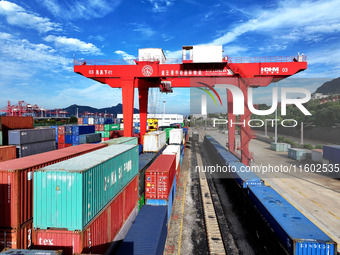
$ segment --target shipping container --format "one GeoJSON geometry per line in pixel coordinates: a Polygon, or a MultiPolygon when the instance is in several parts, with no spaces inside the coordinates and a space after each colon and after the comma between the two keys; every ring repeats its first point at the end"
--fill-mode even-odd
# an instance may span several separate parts
{"type": "Polygon", "coordinates": [[[323,148],[323,158],[330,161],[331,162],[335,164],[340,164],[340,145],[324,145],[323,148]]]}
{"type": "Polygon", "coordinates": [[[321,149],[312,149],[312,161],[320,163],[323,163],[323,150],[321,149]]]}
{"type": "MultiPolygon", "coordinates": [[[[2,132],[0,129],[0,146],[4,145],[3,144],[2,132]]],[[[1,124],[0,126],[1,128],[1,124]]]]}
{"type": "Polygon", "coordinates": [[[246,166],[242,163],[230,163],[228,166],[233,177],[241,188],[246,188],[249,186],[263,186],[264,184],[260,177],[255,174],[256,173],[251,172],[247,172],[246,166]]]}
{"type": "Polygon", "coordinates": [[[16,157],[16,146],[0,146],[0,162],[8,160],[15,159],[16,157]]]}
{"type": "Polygon", "coordinates": [[[89,117],[88,119],[88,123],[89,125],[93,125],[94,123],[94,118],[93,117],[89,117]]]}
{"type": "Polygon", "coordinates": [[[157,152],[159,151],[165,146],[166,142],[166,135],[165,131],[153,131],[155,132],[151,132],[144,135],[143,142],[143,151],[146,152],[157,152]]]}
{"type": "Polygon", "coordinates": [[[72,144],[75,145],[75,144],[78,145],[80,144],[80,139],[79,135],[72,135],[71,139],[72,137],[72,144]]]}
{"type": "Polygon", "coordinates": [[[151,165],[147,170],[145,174],[145,198],[148,199],[168,199],[168,198],[176,172],[176,155],[160,155],[151,165]]]}
{"type": "Polygon", "coordinates": [[[83,118],[78,118],[78,125],[80,125],[85,124],[83,122],[83,118]]]}
{"type": "Polygon", "coordinates": [[[140,197],[144,196],[145,190],[145,172],[154,161],[157,157],[157,154],[155,153],[148,153],[144,154],[140,154],[139,157],[139,195],[140,197]]]}
{"type": "Polygon", "coordinates": [[[33,234],[33,247],[41,249],[62,249],[65,255],[70,255],[76,253],[81,253],[104,254],[109,247],[111,241],[112,242],[130,215],[138,205],[138,174],[122,191],[118,193],[114,199],[110,201],[108,205],[87,225],[83,231],[72,231],[53,229],[49,229],[45,230],[41,229],[34,229],[33,234]],[[53,240],[53,242],[49,242],[49,240],[53,240]]]}
{"type": "Polygon", "coordinates": [[[159,255],[163,254],[167,235],[167,206],[150,206],[144,205],[141,209],[124,240],[120,246],[117,255],[129,255],[138,254],[159,255]]]}
{"type": "Polygon", "coordinates": [[[80,135],[92,133],[95,133],[95,126],[93,125],[81,125],[79,126],[73,126],[72,129],[72,134],[75,135],[79,136],[80,135]]]}
{"type": "Polygon", "coordinates": [[[7,116],[1,116],[0,119],[0,129],[2,132],[2,140],[3,138],[2,144],[4,145],[8,145],[8,132],[9,130],[20,129],[32,129],[33,127],[33,117],[25,117],[7,116]]]}
{"type": "Polygon", "coordinates": [[[250,199],[259,214],[270,228],[270,231],[274,233],[288,253],[288,254],[301,255],[326,254],[336,255],[337,244],[301,213],[279,194],[269,186],[255,187],[257,186],[250,186],[248,190],[249,196],[250,199]]]}
{"type": "Polygon", "coordinates": [[[49,228],[64,228],[68,230],[82,230],[127,184],[131,180],[138,174],[138,146],[132,145],[118,145],[107,147],[90,153],[39,169],[34,172],[34,198],[33,202],[34,222],[34,228],[46,229],[49,228]]]}
{"type": "Polygon", "coordinates": [[[61,135],[65,135],[65,126],[58,126],[58,136],[61,135]]]}
{"type": "Polygon", "coordinates": [[[70,136],[74,135],[73,134],[73,125],[66,125],[65,128],[65,135],[70,136]]]}
{"type": "Polygon", "coordinates": [[[291,145],[287,143],[273,143],[275,142],[271,143],[271,149],[275,151],[283,152],[287,152],[290,147],[291,149],[291,145]]]}
{"type": "Polygon", "coordinates": [[[146,205],[159,206],[167,206],[168,210],[168,221],[170,220],[171,216],[172,209],[174,201],[176,190],[176,186],[177,182],[176,179],[176,175],[175,177],[169,194],[168,199],[146,199],[145,203],[146,205]]]}
{"type": "Polygon", "coordinates": [[[55,251],[43,250],[37,250],[19,249],[9,249],[7,248],[0,253],[4,254],[19,255],[19,254],[24,255],[62,255],[62,250],[55,251]]]}
{"type": "Polygon", "coordinates": [[[34,170],[74,157],[108,146],[104,144],[85,144],[58,150],[8,161],[0,162],[0,210],[1,214],[0,221],[0,227],[5,228],[11,228],[16,229],[21,227],[24,223],[29,221],[33,216],[33,186],[32,179],[34,170]]]}
{"type": "Polygon", "coordinates": [[[102,142],[104,143],[110,146],[110,145],[121,144],[130,144],[137,145],[138,143],[138,141],[136,137],[118,137],[120,138],[115,138],[108,141],[102,142]]]}
{"type": "Polygon", "coordinates": [[[227,165],[227,166],[231,163],[236,163],[241,161],[234,155],[232,153],[222,146],[220,146],[216,148],[218,156],[223,165],[227,165]]]}
{"type": "Polygon", "coordinates": [[[37,154],[54,150],[56,150],[56,141],[54,140],[50,141],[44,141],[35,143],[19,145],[15,146],[17,147],[17,157],[20,158],[28,156],[37,154]]]}
{"type": "Polygon", "coordinates": [[[176,155],[176,169],[178,168],[180,164],[181,152],[181,146],[179,145],[170,145],[166,146],[166,147],[162,153],[164,155],[176,155]]]}
{"type": "Polygon", "coordinates": [[[83,120],[83,124],[89,124],[88,121],[88,117],[84,117],[83,120]]]}
{"type": "Polygon", "coordinates": [[[16,229],[2,228],[0,226],[0,250],[7,248],[18,249],[27,249],[31,247],[32,243],[32,236],[33,224],[32,219],[24,224],[20,227],[16,229]]]}
{"type": "Polygon", "coordinates": [[[49,128],[46,128],[42,129],[31,129],[11,130],[9,132],[9,144],[14,145],[19,145],[35,143],[39,142],[55,140],[56,135],[55,130],[56,129],[49,128]]]}
{"type": "Polygon", "coordinates": [[[289,148],[288,151],[288,157],[296,160],[302,160],[306,159],[306,150],[302,149],[294,148],[289,148]]]}
{"type": "Polygon", "coordinates": [[[183,129],[179,128],[180,129],[174,129],[170,130],[169,135],[169,144],[175,144],[179,145],[183,143],[183,129]]]}
{"type": "Polygon", "coordinates": [[[93,134],[88,134],[80,135],[79,138],[79,142],[80,144],[87,143],[96,143],[101,142],[101,134],[99,133],[91,133],[93,134]]]}

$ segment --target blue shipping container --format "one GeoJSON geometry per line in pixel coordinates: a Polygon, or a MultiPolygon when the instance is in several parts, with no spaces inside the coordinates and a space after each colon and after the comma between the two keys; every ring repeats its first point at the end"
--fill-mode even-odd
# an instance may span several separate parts
{"type": "Polygon", "coordinates": [[[323,158],[332,162],[333,163],[335,163],[340,164],[340,145],[324,145],[323,148],[323,158]]]}
{"type": "Polygon", "coordinates": [[[119,248],[117,255],[162,255],[164,251],[165,243],[167,235],[167,206],[152,206],[144,205],[133,223],[127,235],[122,243],[119,248]]]}
{"type": "Polygon", "coordinates": [[[84,117],[83,120],[83,124],[88,124],[88,117],[84,117]]]}
{"type": "Polygon", "coordinates": [[[261,187],[251,186],[248,190],[250,200],[269,226],[279,239],[289,254],[300,255],[328,254],[335,255],[337,248],[337,244],[301,213],[287,201],[283,197],[270,187],[266,186],[261,187]]]}
{"type": "Polygon", "coordinates": [[[228,168],[232,175],[235,179],[238,184],[241,188],[246,188],[249,186],[263,186],[264,184],[260,177],[255,174],[256,173],[251,172],[247,172],[247,168],[244,164],[239,162],[240,163],[230,163],[228,168]]]}
{"type": "Polygon", "coordinates": [[[72,144],[72,135],[65,135],[65,143],[68,144],[72,144]]]}
{"type": "Polygon", "coordinates": [[[66,125],[65,128],[65,135],[72,135],[73,134],[72,130],[73,132],[73,126],[71,125],[66,125]]]}

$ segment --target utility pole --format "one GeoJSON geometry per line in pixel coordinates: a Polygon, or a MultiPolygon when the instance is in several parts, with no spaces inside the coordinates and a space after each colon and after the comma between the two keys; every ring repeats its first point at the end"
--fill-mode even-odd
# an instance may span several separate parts
{"type": "MultiPolygon", "coordinates": [[[[275,143],[277,143],[277,116],[278,102],[277,105],[275,113],[275,143]]],[[[277,81],[276,83],[276,91],[277,89],[277,81]]]]}
{"type": "Polygon", "coordinates": [[[303,138],[303,122],[301,122],[301,145],[305,144],[304,143],[303,138]]]}
{"type": "Polygon", "coordinates": [[[78,108],[76,108],[76,116],[78,119],[78,108]]]}

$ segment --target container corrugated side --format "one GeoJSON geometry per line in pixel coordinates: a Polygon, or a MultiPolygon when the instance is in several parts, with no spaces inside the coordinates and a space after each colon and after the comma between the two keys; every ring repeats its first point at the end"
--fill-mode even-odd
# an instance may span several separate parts
{"type": "Polygon", "coordinates": [[[35,143],[19,145],[15,146],[17,147],[17,156],[21,158],[22,157],[24,157],[49,151],[56,150],[56,141],[54,140],[50,141],[44,141],[35,143]]]}
{"type": "Polygon", "coordinates": [[[313,149],[312,152],[312,161],[318,162],[319,163],[323,163],[323,150],[321,149],[313,149]]]}
{"type": "Polygon", "coordinates": [[[0,162],[8,160],[11,160],[16,158],[16,146],[0,146],[0,162]]]}
{"type": "Polygon", "coordinates": [[[174,129],[170,130],[169,135],[169,144],[177,144],[179,145],[183,143],[183,129],[179,128],[180,129],[174,129]]]}
{"type": "Polygon", "coordinates": [[[323,158],[330,161],[330,162],[339,164],[340,162],[340,145],[324,145],[323,148],[323,158]]]}
{"type": "Polygon", "coordinates": [[[257,210],[262,216],[285,248],[289,254],[300,255],[326,254],[335,255],[337,248],[337,244],[301,213],[279,194],[269,186],[255,187],[257,186],[251,186],[248,190],[249,198],[257,210]]]}
{"type": "Polygon", "coordinates": [[[53,128],[45,128],[43,129],[29,129],[13,130],[9,131],[9,144],[14,145],[18,145],[34,143],[45,141],[55,140],[56,134],[55,129],[53,128]]]}
{"type": "Polygon", "coordinates": [[[179,145],[170,145],[166,146],[166,147],[162,153],[164,155],[176,155],[176,170],[179,167],[181,155],[181,146],[179,145]]]}
{"type": "Polygon", "coordinates": [[[1,116],[0,119],[0,129],[2,130],[3,136],[3,145],[8,145],[8,132],[9,130],[18,129],[32,129],[33,127],[33,117],[25,117],[7,116],[1,116]]]}
{"type": "Polygon", "coordinates": [[[153,131],[155,132],[151,132],[144,135],[143,142],[143,151],[146,152],[157,152],[163,148],[165,146],[166,142],[166,135],[165,131],[153,131]]]}
{"type": "Polygon", "coordinates": [[[145,174],[145,199],[168,199],[169,195],[176,172],[176,155],[160,155],[151,165],[147,170],[145,174]]]}
{"type": "Polygon", "coordinates": [[[144,154],[140,154],[139,157],[139,173],[140,177],[139,178],[139,194],[140,198],[144,196],[145,190],[145,173],[149,166],[153,163],[157,156],[157,154],[155,153],[148,153],[144,154]]]}
{"type": "Polygon", "coordinates": [[[115,237],[121,229],[123,225],[136,207],[138,194],[138,176],[136,176],[102,211],[87,225],[83,231],[72,231],[52,229],[45,230],[39,229],[33,229],[33,248],[37,248],[41,249],[52,248],[62,249],[65,255],[77,254],[81,253],[104,254],[115,237]],[[50,240],[54,240],[51,243],[50,240]]]}
{"type": "Polygon", "coordinates": [[[84,134],[79,136],[79,143],[81,144],[86,143],[90,143],[101,142],[101,134],[99,133],[94,133],[90,134],[84,134]]]}
{"type": "Polygon", "coordinates": [[[82,145],[70,147],[58,150],[16,159],[0,162],[0,210],[1,214],[0,221],[0,227],[3,227],[15,229],[19,228],[26,222],[32,219],[33,215],[33,171],[40,168],[74,157],[108,146],[104,144],[85,144],[82,145]]]}
{"type": "Polygon", "coordinates": [[[167,206],[152,206],[144,205],[137,216],[124,240],[120,246],[117,255],[136,254],[143,254],[154,255],[163,254],[167,233],[167,206]]]}
{"type": "Polygon", "coordinates": [[[131,144],[136,145],[138,144],[138,140],[137,137],[121,137],[112,139],[109,140],[101,143],[109,144],[107,145],[111,146],[109,145],[120,144],[131,144]]]}
{"type": "Polygon", "coordinates": [[[82,230],[107,204],[111,200],[138,174],[138,146],[132,145],[117,145],[108,147],[40,169],[34,173],[35,182],[34,183],[34,228],[46,229],[49,228],[64,228],[70,230],[82,230]]]}
{"type": "Polygon", "coordinates": [[[0,250],[3,250],[4,248],[21,249],[27,249],[31,247],[32,243],[32,237],[33,223],[31,219],[30,221],[22,225],[20,228],[16,229],[0,228],[0,250]]]}

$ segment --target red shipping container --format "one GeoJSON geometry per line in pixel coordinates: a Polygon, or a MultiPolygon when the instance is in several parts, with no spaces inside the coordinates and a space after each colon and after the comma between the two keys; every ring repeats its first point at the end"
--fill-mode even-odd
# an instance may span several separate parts
{"type": "Polygon", "coordinates": [[[59,139],[59,135],[65,135],[65,126],[58,126],[58,137],[59,139]]]}
{"type": "Polygon", "coordinates": [[[33,117],[23,117],[7,116],[3,116],[1,117],[0,118],[0,130],[2,130],[3,138],[3,145],[8,145],[8,132],[9,130],[20,129],[32,129],[33,127],[33,117]]]}
{"type": "Polygon", "coordinates": [[[140,133],[136,133],[132,136],[137,137],[138,141],[138,144],[141,144],[141,140],[140,133]]]}
{"type": "Polygon", "coordinates": [[[158,157],[146,171],[145,174],[145,198],[154,199],[168,199],[169,193],[170,193],[173,181],[176,174],[176,155],[163,155],[163,154],[158,157]]]}
{"type": "Polygon", "coordinates": [[[111,139],[106,137],[102,139],[104,139],[104,141],[107,141],[111,139]]]}
{"type": "Polygon", "coordinates": [[[33,175],[33,171],[40,168],[84,154],[108,146],[105,144],[84,144],[62,149],[34,155],[2,162],[0,162],[0,210],[1,214],[0,221],[0,227],[17,229],[25,223],[32,219],[33,215],[32,209],[33,207],[33,185],[32,181],[33,175]]]}
{"type": "Polygon", "coordinates": [[[11,229],[0,228],[0,250],[3,250],[4,248],[21,249],[27,249],[31,247],[32,243],[33,220],[30,220],[29,222],[25,224],[20,228],[15,230],[11,229]]]}
{"type": "Polygon", "coordinates": [[[63,250],[63,255],[67,255],[83,253],[102,254],[109,248],[110,244],[114,239],[131,213],[138,205],[138,188],[139,174],[105,207],[101,212],[83,231],[72,231],[48,229],[47,230],[35,229],[33,231],[33,247],[36,248],[46,250],[63,250]]]}
{"type": "Polygon", "coordinates": [[[72,146],[72,144],[62,144],[58,143],[58,149],[61,149],[66,148],[72,146]]]}
{"type": "Polygon", "coordinates": [[[95,131],[101,131],[99,130],[100,126],[100,125],[96,124],[95,127],[95,131]]]}
{"type": "Polygon", "coordinates": [[[99,126],[99,130],[97,131],[105,131],[105,129],[104,124],[100,124],[99,126]]]}
{"type": "Polygon", "coordinates": [[[78,118],[78,125],[82,125],[83,123],[83,118],[78,118]]]}
{"type": "Polygon", "coordinates": [[[15,159],[16,157],[16,146],[0,146],[0,162],[8,160],[15,159]]]}
{"type": "Polygon", "coordinates": [[[65,144],[65,135],[58,135],[58,145],[60,143],[61,144],[65,144]]]}

